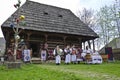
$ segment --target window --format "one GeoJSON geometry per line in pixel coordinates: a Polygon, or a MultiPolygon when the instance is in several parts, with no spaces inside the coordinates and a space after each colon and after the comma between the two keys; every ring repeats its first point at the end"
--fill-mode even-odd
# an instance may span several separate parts
{"type": "Polygon", "coordinates": [[[58,17],[62,18],[63,16],[59,14],[58,17]]]}
{"type": "Polygon", "coordinates": [[[48,13],[46,12],[44,12],[44,15],[48,15],[48,13]]]}

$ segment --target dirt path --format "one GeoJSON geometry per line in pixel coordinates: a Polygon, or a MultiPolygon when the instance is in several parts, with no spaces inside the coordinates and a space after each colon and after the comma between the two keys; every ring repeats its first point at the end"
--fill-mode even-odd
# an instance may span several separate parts
{"type": "Polygon", "coordinates": [[[64,66],[60,66],[46,65],[39,65],[40,67],[52,70],[59,71],[67,73],[71,73],[76,75],[77,76],[82,75],[80,76],[91,78],[92,78],[94,79],[92,80],[96,80],[94,78],[98,78],[96,79],[99,80],[120,80],[120,77],[118,77],[114,75],[110,75],[103,73],[95,72],[89,71],[85,70],[87,71],[83,70],[78,69],[80,70],[72,69],[69,68],[68,70],[68,68],[64,66]]]}

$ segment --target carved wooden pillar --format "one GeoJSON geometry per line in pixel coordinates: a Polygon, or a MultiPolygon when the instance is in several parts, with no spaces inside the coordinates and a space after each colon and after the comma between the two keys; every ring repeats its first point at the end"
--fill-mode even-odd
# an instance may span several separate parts
{"type": "Polygon", "coordinates": [[[45,34],[45,42],[49,41],[48,40],[48,36],[49,35],[45,34]]]}
{"type": "Polygon", "coordinates": [[[63,39],[64,47],[66,44],[66,40],[67,36],[64,36],[63,39]]]}
{"type": "Polygon", "coordinates": [[[89,48],[91,49],[90,39],[88,42],[87,40],[89,48]]]}
{"type": "Polygon", "coordinates": [[[82,44],[81,40],[83,39],[79,38],[78,37],[79,43],[79,47],[83,48],[82,47],[82,44]]]}
{"type": "Polygon", "coordinates": [[[85,46],[85,42],[83,42],[84,50],[86,49],[85,46]]]}
{"type": "Polygon", "coordinates": [[[33,33],[27,33],[27,37],[26,42],[27,46],[30,47],[29,43],[30,37],[30,35],[33,33]]]}
{"type": "Polygon", "coordinates": [[[10,45],[10,36],[8,35],[10,35],[9,31],[6,30],[5,33],[6,31],[5,35],[6,43],[5,49],[5,53],[7,53],[7,49],[10,45]]]}
{"type": "Polygon", "coordinates": [[[47,44],[48,40],[48,36],[49,35],[45,34],[45,40],[44,45],[45,49],[48,49],[48,42],[47,44]]]}
{"type": "Polygon", "coordinates": [[[30,39],[30,35],[33,33],[27,33],[27,41],[31,40],[30,39]]]}
{"type": "Polygon", "coordinates": [[[95,47],[94,40],[92,40],[93,44],[93,51],[95,51],[95,47]]]}

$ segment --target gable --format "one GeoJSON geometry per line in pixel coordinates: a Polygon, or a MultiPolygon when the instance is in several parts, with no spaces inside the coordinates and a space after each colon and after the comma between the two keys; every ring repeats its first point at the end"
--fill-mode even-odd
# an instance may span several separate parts
{"type": "Polygon", "coordinates": [[[25,20],[26,25],[24,26],[21,25],[18,27],[30,30],[35,30],[45,32],[51,32],[60,33],[76,35],[85,36],[96,38],[99,36],[91,29],[86,25],[77,17],[68,9],[65,9],[53,6],[42,4],[35,2],[31,1],[27,1],[25,4],[20,7],[20,10],[18,10],[9,17],[3,24],[2,27],[10,27],[10,23],[12,22],[12,18],[13,16],[17,16],[18,11],[20,12],[20,15],[25,15],[26,19],[25,20]]]}

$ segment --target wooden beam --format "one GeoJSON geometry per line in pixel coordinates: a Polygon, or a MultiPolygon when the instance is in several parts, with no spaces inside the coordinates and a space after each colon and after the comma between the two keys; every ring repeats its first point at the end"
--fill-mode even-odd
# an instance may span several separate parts
{"type": "Polygon", "coordinates": [[[84,50],[86,49],[85,46],[85,42],[83,42],[84,50]]]}
{"type": "Polygon", "coordinates": [[[30,47],[29,42],[28,42],[30,39],[30,35],[33,33],[29,32],[28,31],[27,36],[26,42],[28,47],[30,47]]]}
{"type": "Polygon", "coordinates": [[[45,42],[49,41],[48,40],[48,36],[49,35],[45,34],[45,42]]]}
{"type": "Polygon", "coordinates": [[[82,38],[78,38],[79,42],[79,43],[80,46],[78,46],[82,48],[82,38]]]}
{"type": "Polygon", "coordinates": [[[95,47],[94,40],[92,40],[93,44],[93,51],[95,51],[95,47]]]}
{"type": "Polygon", "coordinates": [[[87,40],[89,48],[91,49],[90,39],[88,42],[87,40]]]}
{"type": "Polygon", "coordinates": [[[28,33],[27,34],[27,41],[31,40],[30,39],[30,35],[33,33],[30,32],[28,33]]]}
{"type": "Polygon", "coordinates": [[[67,36],[64,36],[63,39],[64,47],[66,44],[66,40],[67,36]]]}
{"type": "Polygon", "coordinates": [[[9,31],[6,31],[5,36],[6,42],[5,51],[5,55],[7,53],[7,49],[10,45],[10,36],[8,35],[10,35],[9,31]]]}

